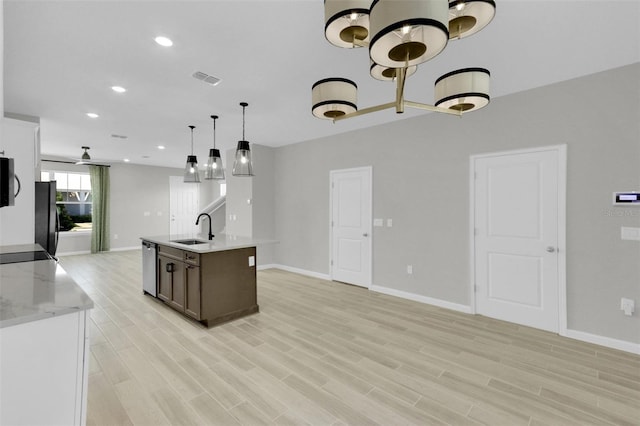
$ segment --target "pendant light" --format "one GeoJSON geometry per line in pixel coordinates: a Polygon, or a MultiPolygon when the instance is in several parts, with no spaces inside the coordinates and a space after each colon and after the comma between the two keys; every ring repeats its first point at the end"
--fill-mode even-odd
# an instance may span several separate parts
{"type": "Polygon", "coordinates": [[[197,162],[197,157],[193,153],[193,131],[196,127],[194,125],[187,126],[191,129],[191,155],[187,156],[184,175],[184,183],[200,183],[200,179],[197,162]]]}
{"type": "Polygon", "coordinates": [[[232,171],[233,176],[244,177],[249,177],[254,176],[252,168],[253,167],[249,142],[245,140],[245,108],[249,105],[245,101],[240,103],[243,109],[243,127],[242,140],[238,141],[234,164],[232,171]]]}
{"type": "Polygon", "coordinates": [[[216,121],[219,117],[216,115],[211,115],[213,122],[213,148],[209,150],[209,155],[208,160],[205,171],[205,179],[209,180],[213,179],[220,180],[225,179],[223,165],[221,157],[220,152],[216,147],[216,121]]]}

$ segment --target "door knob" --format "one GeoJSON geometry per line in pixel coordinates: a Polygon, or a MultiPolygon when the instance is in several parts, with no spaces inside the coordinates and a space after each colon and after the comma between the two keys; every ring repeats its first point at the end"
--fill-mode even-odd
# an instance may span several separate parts
{"type": "Polygon", "coordinates": [[[368,237],[368,233],[363,233],[363,237],[368,237]]]}
{"type": "Polygon", "coordinates": [[[555,248],[551,246],[547,246],[549,247],[546,247],[546,251],[550,253],[551,253],[555,252],[555,248]]]}

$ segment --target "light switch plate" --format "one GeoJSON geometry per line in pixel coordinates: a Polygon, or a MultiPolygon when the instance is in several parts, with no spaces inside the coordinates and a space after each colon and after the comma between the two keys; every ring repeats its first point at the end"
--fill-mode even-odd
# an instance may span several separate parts
{"type": "Polygon", "coordinates": [[[640,241],[640,228],[630,227],[621,227],[621,239],[624,240],[635,240],[640,241]]]}
{"type": "Polygon", "coordinates": [[[249,256],[248,261],[250,267],[255,266],[255,257],[253,256],[249,256]]]}
{"type": "Polygon", "coordinates": [[[387,219],[387,227],[392,227],[392,219],[387,219]]]}
{"type": "Polygon", "coordinates": [[[379,218],[373,220],[373,226],[376,227],[382,227],[383,225],[383,219],[379,218]]]}

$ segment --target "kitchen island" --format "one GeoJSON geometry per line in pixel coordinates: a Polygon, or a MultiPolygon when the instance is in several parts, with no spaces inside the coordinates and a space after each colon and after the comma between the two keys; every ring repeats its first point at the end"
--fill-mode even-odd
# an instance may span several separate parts
{"type": "Polygon", "coordinates": [[[89,337],[87,328],[88,312],[93,306],[92,300],[38,244],[0,246],[0,377],[0,424],[34,424],[43,425],[52,424],[81,425],[86,423],[86,400],[87,390],[89,337]]]}
{"type": "Polygon", "coordinates": [[[209,240],[205,237],[177,236],[140,237],[146,247],[153,245],[156,253],[155,262],[155,270],[143,268],[145,275],[154,274],[156,277],[143,276],[143,281],[147,282],[155,280],[156,287],[144,291],[156,297],[170,307],[200,322],[208,327],[258,312],[256,277],[256,246],[271,241],[260,240],[222,234],[209,240]]]}

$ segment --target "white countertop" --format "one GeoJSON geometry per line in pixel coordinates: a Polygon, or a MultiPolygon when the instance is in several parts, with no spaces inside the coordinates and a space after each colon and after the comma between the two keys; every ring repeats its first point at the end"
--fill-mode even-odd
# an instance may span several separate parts
{"type": "MultiPolygon", "coordinates": [[[[34,261],[4,264],[0,265],[0,328],[11,326],[93,308],[93,302],[89,297],[62,268],[58,263],[53,260],[34,261]]],[[[19,246],[0,246],[0,253],[8,253],[39,250],[41,246],[33,245],[23,245],[19,246]]]]}
{"type": "Polygon", "coordinates": [[[198,253],[205,253],[250,247],[255,247],[261,245],[277,243],[277,240],[260,239],[223,234],[216,234],[214,238],[209,241],[206,235],[196,235],[198,236],[188,235],[168,235],[145,237],[140,237],[141,240],[177,248],[198,253]],[[203,242],[190,245],[186,244],[177,243],[176,240],[187,240],[190,239],[196,239],[203,242]]]}

